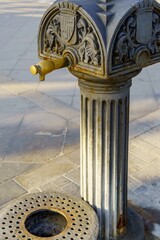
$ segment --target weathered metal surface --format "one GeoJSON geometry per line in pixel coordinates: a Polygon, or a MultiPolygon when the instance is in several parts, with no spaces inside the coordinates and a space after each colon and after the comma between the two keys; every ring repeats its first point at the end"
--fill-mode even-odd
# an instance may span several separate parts
{"type": "Polygon", "coordinates": [[[110,48],[111,54],[108,62],[109,68],[109,74],[112,74],[121,72],[122,74],[138,69],[142,68],[160,61],[160,5],[156,1],[152,0],[143,0],[145,1],[140,1],[134,4],[123,17],[116,28],[110,48]]]}
{"type": "Polygon", "coordinates": [[[143,67],[156,63],[160,61],[160,0],[109,0],[92,1],[80,0],[65,1],[63,2],[58,0],[46,12],[43,17],[40,25],[38,41],[39,57],[43,59],[48,59],[51,61],[59,57],[63,58],[67,57],[71,60],[71,64],[68,68],[70,72],[78,78],[81,91],[81,195],[83,199],[91,204],[96,211],[99,219],[100,230],[99,235],[100,240],[106,240],[121,239],[126,240],[131,239],[143,240],[144,236],[143,231],[143,222],[134,214],[127,214],[127,185],[128,163],[128,140],[129,118],[129,91],[131,84],[131,79],[141,71],[143,67]]]}
{"type": "Polygon", "coordinates": [[[80,0],[78,4],[67,2],[58,2],[53,5],[46,13],[42,19],[40,26],[39,37],[39,56],[42,58],[48,58],[53,59],[58,56],[71,55],[75,55],[77,61],[70,67],[75,69],[73,70],[81,71],[87,74],[96,75],[104,75],[104,67],[101,66],[104,65],[104,57],[102,49],[102,40],[99,35],[99,30],[94,23],[87,13],[80,7],[80,0]]]}
{"type": "Polygon", "coordinates": [[[126,233],[122,236],[117,238],[111,238],[108,240],[115,240],[113,239],[120,240],[144,240],[144,225],[142,220],[137,213],[135,213],[132,209],[128,209],[127,216],[127,229],[126,233]]]}
{"type": "Polygon", "coordinates": [[[123,235],[127,227],[127,190],[128,168],[128,143],[129,109],[129,92],[131,81],[129,81],[124,85],[119,84],[119,86],[115,85],[112,89],[107,89],[105,84],[101,85],[98,83],[87,82],[83,80],[79,80],[79,84],[81,91],[81,151],[80,149],[81,157],[81,196],[94,207],[99,219],[100,233],[101,239],[109,239],[123,235]]]}
{"type": "Polygon", "coordinates": [[[45,61],[40,62],[35,65],[32,65],[30,68],[30,72],[34,75],[39,74],[39,79],[42,81],[46,80],[45,79],[45,75],[53,71],[54,70],[59,69],[65,67],[67,67],[71,65],[71,60],[69,58],[65,58],[66,57],[62,58],[57,58],[51,61],[43,60],[45,61]]]}
{"type": "Polygon", "coordinates": [[[67,54],[72,55],[75,60],[69,70],[78,77],[83,74],[83,78],[94,77],[101,79],[109,80],[132,72],[136,72],[146,66],[159,62],[160,60],[160,6],[158,2],[153,0],[144,0],[140,1],[134,0],[127,1],[129,0],[100,1],[98,4],[96,0],[91,2],[76,0],[71,1],[73,2],[64,2],[58,1],[50,7],[44,15],[41,22],[39,32],[39,56],[43,59],[53,59],[58,56],[62,57],[67,54]]]}
{"type": "Polygon", "coordinates": [[[52,240],[73,239],[96,240],[98,235],[98,222],[97,217],[94,211],[87,203],[80,199],[75,197],[64,194],[58,193],[39,193],[27,195],[15,201],[11,204],[2,209],[0,213],[0,239],[4,240],[8,239],[9,240],[13,239],[18,240],[33,240],[48,239],[52,240]]]}

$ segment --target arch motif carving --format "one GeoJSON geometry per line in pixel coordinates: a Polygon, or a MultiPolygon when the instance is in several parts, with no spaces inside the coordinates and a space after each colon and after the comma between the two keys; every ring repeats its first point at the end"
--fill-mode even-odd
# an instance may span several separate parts
{"type": "Polygon", "coordinates": [[[146,66],[160,61],[160,8],[158,4],[153,0],[146,0],[138,2],[136,5],[135,4],[129,14],[124,18],[121,24],[116,32],[112,46],[111,62],[109,68],[111,73],[126,70],[126,68],[133,67],[131,68],[136,69],[141,68],[146,66]]]}

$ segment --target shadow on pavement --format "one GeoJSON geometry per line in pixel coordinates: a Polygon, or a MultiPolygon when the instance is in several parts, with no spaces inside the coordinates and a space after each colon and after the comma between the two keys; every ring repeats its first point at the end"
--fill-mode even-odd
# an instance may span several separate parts
{"type": "Polygon", "coordinates": [[[160,211],[158,209],[152,208],[142,208],[138,206],[135,206],[130,200],[129,205],[129,206],[137,212],[142,218],[144,222],[145,232],[145,240],[160,240],[160,237],[157,236],[160,236],[160,211]]]}

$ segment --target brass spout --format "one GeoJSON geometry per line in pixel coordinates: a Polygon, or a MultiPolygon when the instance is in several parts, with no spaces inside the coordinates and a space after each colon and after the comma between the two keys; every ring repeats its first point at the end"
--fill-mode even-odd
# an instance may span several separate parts
{"type": "Polygon", "coordinates": [[[70,62],[68,58],[66,57],[62,58],[56,58],[52,60],[45,60],[36,64],[37,65],[32,65],[30,68],[30,72],[34,75],[39,74],[39,79],[42,81],[46,80],[45,79],[45,75],[53,71],[54,70],[59,69],[61,68],[70,66],[71,63],[70,62]]]}

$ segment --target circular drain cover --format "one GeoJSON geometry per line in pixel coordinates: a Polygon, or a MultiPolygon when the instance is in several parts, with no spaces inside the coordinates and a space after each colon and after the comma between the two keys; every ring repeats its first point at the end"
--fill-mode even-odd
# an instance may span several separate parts
{"type": "Polygon", "coordinates": [[[38,193],[27,195],[15,201],[11,204],[1,209],[0,216],[0,239],[7,240],[5,239],[12,240],[23,240],[61,240],[67,239],[74,240],[79,239],[91,240],[97,239],[98,233],[98,222],[97,217],[93,209],[85,202],[79,198],[59,193],[38,193]]]}

